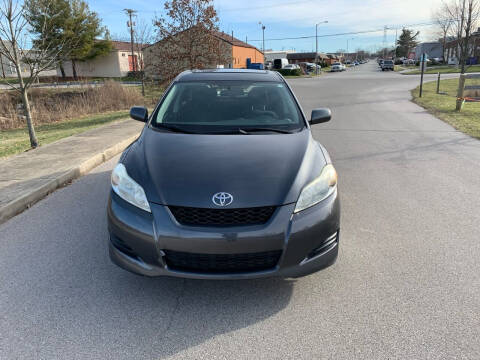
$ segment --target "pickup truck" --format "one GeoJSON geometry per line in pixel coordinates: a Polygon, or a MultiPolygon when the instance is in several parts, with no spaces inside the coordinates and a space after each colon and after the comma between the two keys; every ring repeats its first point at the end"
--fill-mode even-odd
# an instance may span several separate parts
{"type": "Polygon", "coordinates": [[[394,64],[393,60],[384,60],[381,66],[382,70],[382,71],[391,70],[393,71],[394,69],[394,64]]]}

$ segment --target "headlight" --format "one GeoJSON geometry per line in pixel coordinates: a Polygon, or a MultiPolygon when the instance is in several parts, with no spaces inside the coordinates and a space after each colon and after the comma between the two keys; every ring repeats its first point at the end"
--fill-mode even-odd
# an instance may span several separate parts
{"type": "Polygon", "coordinates": [[[337,183],[337,174],[335,169],[332,164],[327,164],[322,170],[320,176],[304,187],[300,195],[295,208],[294,213],[296,213],[319,203],[330,195],[335,191],[337,183]]]}
{"type": "Polygon", "coordinates": [[[128,174],[125,167],[122,163],[118,163],[114,169],[111,176],[111,182],[112,188],[116,194],[126,201],[148,212],[151,212],[151,210],[144,191],[142,187],[131,178],[128,174]]]}

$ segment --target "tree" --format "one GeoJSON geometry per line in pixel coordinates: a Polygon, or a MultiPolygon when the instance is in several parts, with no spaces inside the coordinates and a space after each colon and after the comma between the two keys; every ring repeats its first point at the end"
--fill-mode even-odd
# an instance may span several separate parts
{"type": "Polygon", "coordinates": [[[25,5],[28,20],[31,25],[31,32],[38,35],[42,30],[42,21],[46,16],[53,25],[50,33],[44,35],[50,47],[55,47],[62,46],[65,42],[72,45],[69,49],[65,49],[61,54],[59,65],[63,78],[65,78],[64,62],[70,59],[72,66],[73,77],[77,80],[76,62],[79,61],[89,60],[109,53],[112,49],[112,44],[108,37],[108,33],[105,27],[101,27],[101,22],[96,13],[89,10],[87,3],[82,0],[25,0],[25,5]],[[103,37],[103,40],[99,40],[98,37],[103,37]]]}
{"type": "Polygon", "coordinates": [[[135,50],[139,56],[138,62],[140,77],[142,85],[142,96],[145,96],[145,83],[144,64],[143,49],[147,44],[151,44],[153,41],[153,33],[152,28],[150,24],[142,20],[139,21],[138,20],[134,29],[134,46],[135,50]]]}
{"type": "Polygon", "coordinates": [[[464,73],[466,68],[466,63],[468,58],[474,49],[472,43],[474,40],[471,35],[475,31],[480,15],[480,0],[455,0],[445,4],[445,10],[451,20],[452,28],[456,38],[456,54],[461,66],[461,73],[464,73]]]}
{"type": "Polygon", "coordinates": [[[72,66],[72,71],[74,79],[78,79],[76,68],[76,62],[81,61],[90,60],[96,57],[108,54],[112,49],[112,44],[109,38],[98,40],[98,38],[104,36],[107,32],[106,28],[101,26],[101,21],[96,12],[90,11],[87,3],[82,0],[69,0],[70,10],[70,17],[65,21],[64,35],[66,39],[76,39],[76,46],[70,52],[68,58],[71,62],[72,66]]]}
{"type": "Polygon", "coordinates": [[[415,48],[418,44],[417,38],[419,34],[418,30],[415,34],[414,30],[403,28],[402,33],[397,40],[397,44],[396,55],[399,57],[407,57],[411,50],[415,48]]]}
{"type": "Polygon", "coordinates": [[[441,40],[443,51],[443,56],[444,62],[448,63],[447,45],[447,39],[452,26],[453,19],[449,15],[448,8],[444,2],[436,11],[434,15],[434,21],[436,25],[439,30],[439,35],[441,36],[441,40]]]}
{"type": "Polygon", "coordinates": [[[213,0],[172,0],[164,2],[166,17],[157,17],[154,22],[158,42],[157,46],[148,47],[149,60],[154,59],[147,66],[164,81],[169,81],[183,70],[209,67],[217,64],[226,62],[227,56],[225,49],[225,43],[216,36],[218,29],[218,17],[213,5],[213,0]]]}
{"type": "MultiPolygon", "coordinates": [[[[42,46],[42,44],[48,44],[49,48],[64,49],[63,43],[67,42],[65,35],[65,22],[71,17],[69,0],[24,0],[25,16],[30,25],[30,33],[36,36],[41,35],[42,39],[35,40],[37,46],[42,46]],[[43,25],[46,18],[51,24],[48,34],[43,31],[43,25]]],[[[62,73],[62,77],[66,78],[62,59],[67,54],[60,54],[60,58],[58,64],[62,73]]],[[[69,44],[73,46],[73,44],[70,40],[69,44]]],[[[71,49],[65,49],[67,52],[71,49]]]]}
{"type": "MultiPolygon", "coordinates": [[[[67,51],[71,44],[65,42],[53,45],[50,41],[52,35],[55,31],[55,21],[51,21],[62,14],[59,13],[53,17],[44,16],[40,23],[37,34],[32,40],[32,44],[31,48],[27,50],[28,33],[31,30],[26,9],[24,6],[12,0],[3,0],[0,4],[0,56],[5,57],[8,61],[12,63],[16,71],[18,84],[7,83],[13,89],[20,94],[25,114],[30,140],[31,147],[34,148],[38,146],[38,141],[35,133],[29,101],[29,89],[38,79],[39,74],[45,70],[54,68],[61,54],[67,51]]],[[[38,3],[38,13],[47,13],[47,8],[51,5],[49,1],[44,0],[38,3]]]]}

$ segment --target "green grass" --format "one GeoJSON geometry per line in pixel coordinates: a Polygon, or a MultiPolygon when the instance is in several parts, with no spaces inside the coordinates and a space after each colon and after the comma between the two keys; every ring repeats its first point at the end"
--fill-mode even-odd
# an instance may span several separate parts
{"type": "MultiPolygon", "coordinates": [[[[460,73],[460,67],[450,66],[431,66],[433,67],[428,67],[426,71],[424,72],[427,74],[436,74],[440,72],[441,74],[446,73],[460,73]]],[[[480,65],[473,65],[471,66],[467,66],[466,68],[466,72],[469,73],[480,72],[480,65]]],[[[422,72],[418,69],[415,70],[403,73],[405,75],[417,75],[421,73],[422,72]]]]}
{"type": "MultiPolygon", "coordinates": [[[[429,82],[424,84],[422,98],[419,98],[419,86],[412,91],[413,101],[423,107],[431,113],[461,131],[473,137],[480,139],[480,103],[465,103],[461,112],[455,111],[456,101],[456,95],[458,87],[458,79],[449,79],[447,80],[442,80],[440,86],[440,92],[444,94],[436,94],[436,82],[429,82]]],[[[467,79],[466,85],[480,85],[480,80],[476,79],[467,79]]]]}
{"type": "MultiPolygon", "coordinates": [[[[36,134],[41,146],[58,140],[108,123],[128,116],[128,111],[120,111],[118,112],[112,112],[63,121],[36,126],[36,134]]],[[[30,143],[27,129],[26,128],[0,131],[0,158],[16,154],[30,149],[30,143]]]]}
{"type": "Polygon", "coordinates": [[[0,78],[0,84],[3,84],[8,85],[8,83],[13,84],[18,84],[18,78],[0,78]]]}

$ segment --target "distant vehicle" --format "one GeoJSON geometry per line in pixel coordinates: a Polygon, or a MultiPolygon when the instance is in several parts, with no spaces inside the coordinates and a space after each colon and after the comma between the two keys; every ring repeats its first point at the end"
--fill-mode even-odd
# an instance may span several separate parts
{"type": "Polygon", "coordinates": [[[394,69],[394,64],[393,60],[384,60],[381,67],[382,69],[382,71],[391,70],[393,71],[394,69]]]}
{"type": "Polygon", "coordinates": [[[307,62],[302,62],[304,63],[300,63],[299,65],[304,68],[307,72],[311,72],[316,71],[316,68],[321,69],[321,66],[316,64],[307,62]]]}
{"type": "Polygon", "coordinates": [[[355,61],[354,64],[356,66],[357,66],[361,64],[357,61],[355,61]]]}
{"type": "Polygon", "coordinates": [[[283,69],[287,69],[291,70],[300,69],[300,66],[296,64],[288,64],[284,66],[283,69]]]}
{"type": "Polygon", "coordinates": [[[271,61],[266,61],[264,65],[265,69],[268,70],[272,70],[273,68],[273,62],[271,61]]]}
{"type": "Polygon", "coordinates": [[[274,59],[273,64],[273,68],[279,70],[277,69],[282,69],[287,65],[289,64],[287,59],[285,58],[281,58],[279,59],[274,59]]]}
{"type": "Polygon", "coordinates": [[[346,70],[346,66],[339,62],[336,62],[332,64],[331,68],[331,72],[339,72],[344,71],[346,70]]]}
{"type": "Polygon", "coordinates": [[[415,60],[413,59],[405,59],[404,61],[403,59],[403,64],[406,65],[415,65],[415,60]]]}
{"type": "Polygon", "coordinates": [[[449,57],[448,60],[448,65],[458,65],[458,63],[459,63],[457,58],[455,57],[449,57]]]}
{"type": "Polygon", "coordinates": [[[380,67],[382,67],[384,60],[383,59],[379,59],[378,63],[380,67]]]}

